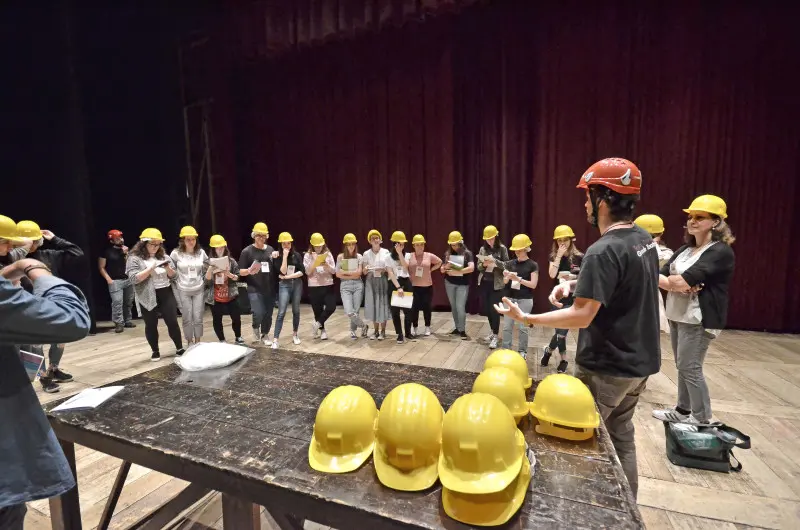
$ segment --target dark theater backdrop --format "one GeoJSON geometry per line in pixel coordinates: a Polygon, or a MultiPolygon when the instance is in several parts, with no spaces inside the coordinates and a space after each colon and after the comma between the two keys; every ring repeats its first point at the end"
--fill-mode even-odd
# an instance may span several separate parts
{"type": "MultiPolygon", "coordinates": [[[[301,245],[313,231],[321,231],[337,252],[344,232],[355,232],[363,244],[368,229],[426,234],[429,252],[444,253],[448,231],[461,230],[470,249],[478,251],[482,226],[495,223],[507,244],[516,232],[529,232],[534,242],[533,257],[545,271],[554,226],[571,224],[584,250],[598,235],[585,221],[584,196],[574,188],[584,169],[599,158],[622,155],[638,163],[644,176],[640,210],[664,217],[670,247],[680,246],[685,216],[682,211],[697,194],[712,193],[726,198],[736,238],[737,267],[731,293],[729,327],[800,332],[800,276],[794,244],[800,225],[800,108],[797,95],[800,40],[793,26],[799,9],[774,2],[645,2],[380,0],[230,1],[207,3],[203,8],[142,8],[125,1],[126,17],[110,13],[107,20],[71,7],[81,47],[61,59],[75,68],[76,101],[64,100],[55,113],[73,128],[48,135],[68,140],[77,129],[85,141],[80,175],[66,159],[56,169],[62,180],[42,173],[43,162],[10,151],[7,155],[30,178],[80,190],[91,216],[37,209],[36,203],[3,207],[12,215],[30,211],[49,216],[55,232],[78,231],[97,251],[97,232],[122,222],[131,235],[150,223],[174,233],[187,214],[179,67],[175,41],[193,42],[183,59],[184,86],[189,100],[209,100],[215,223],[238,253],[255,221],[268,221],[274,245],[279,231],[289,230],[301,245]],[[103,38],[111,39],[117,51],[100,64],[92,59],[103,55],[103,38]],[[100,25],[110,28],[95,37],[88,33],[100,25]],[[111,204],[112,195],[125,203],[119,209],[111,204]]],[[[552,282],[542,276],[535,307],[543,311],[552,282]]],[[[206,197],[198,227],[206,240],[212,228],[206,197]]],[[[29,78],[26,93],[39,88],[44,102],[53,86],[41,88],[29,78]]],[[[435,300],[443,308],[447,301],[439,283],[435,300]]],[[[477,289],[472,290],[470,310],[477,312],[477,289]]],[[[25,116],[15,116],[14,123],[23,128],[25,116]]],[[[51,45],[50,55],[68,53],[51,45]]],[[[48,153],[41,144],[30,152],[48,153]]]]}

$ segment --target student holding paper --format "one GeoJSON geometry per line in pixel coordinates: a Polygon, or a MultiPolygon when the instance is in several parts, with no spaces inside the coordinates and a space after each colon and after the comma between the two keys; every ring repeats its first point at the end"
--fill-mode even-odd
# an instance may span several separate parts
{"type": "Polygon", "coordinates": [[[179,247],[171,252],[170,257],[176,266],[176,280],[174,284],[175,293],[181,309],[183,329],[187,344],[191,345],[199,342],[203,335],[203,323],[205,291],[205,283],[204,279],[208,258],[205,252],[197,243],[198,232],[191,226],[184,226],[181,230],[179,236],[179,247]]]}
{"type": "Polygon", "coordinates": [[[283,231],[279,236],[278,241],[281,246],[276,264],[278,268],[279,278],[278,314],[276,318],[274,336],[271,349],[279,349],[279,337],[281,333],[286,312],[291,301],[293,316],[293,336],[292,340],[294,345],[299,345],[301,342],[298,335],[300,320],[300,304],[302,291],[303,259],[299,253],[295,250],[291,234],[283,231]]]}
{"type": "Polygon", "coordinates": [[[240,277],[244,277],[247,284],[248,297],[253,315],[252,319],[253,339],[254,343],[262,342],[266,345],[272,345],[269,336],[272,324],[272,315],[274,310],[275,292],[273,280],[273,259],[277,258],[277,254],[271,246],[266,243],[269,237],[268,226],[263,222],[257,222],[251,232],[254,243],[243,249],[239,259],[240,277]]]}
{"type": "Polygon", "coordinates": [[[386,323],[390,315],[389,285],[386,279],[386,265],[392,259],[389,251],[381,247],[382,241],[382,236],[378,230],[374,229],[368,233],[368,238],[371,248],[363,254],[362,273],[365,277],[365,319],[374,323],[374,335],[370,336],[371,340],[384,340],[386,323]]]}
{"type": "Polygon", "coordinates": [[[412,291],[413,290],[408,271],[408,261],[411,257],[411,253],[404,253],[404,247],[407,240],[405,234],[401,231],[395,231],[390,238],[394,245],[390,255],[390,260],[387,264],[387,274],[390,291],[390,308],[398,344],[405,344],[405,338],[412,340],[416,338],[411,332],[412,317],[410,307],[405,308],[397,304],[403,304],[402,297],[413,296],[412,291]],[[401,324],[401,309],[404,316],[404,322],[401,324]]]}
{"type": "MultiPolygon", "coordinates": [[[[532,242],[527,234],[518,234],[513,238],[510,250],[515,253],[516,257],[507,263],[503,276],[508,289],[507,297],[514,303],[518,305],[523,312],[530,313],[533,307],[533,291],[538,283],[538,264],[529,258],[532,242]]],[[[504,320],[503,333],[503,348],[512,349],[513,331],[516,322],[507,316],[504,320]]],[[[516,325],[519,329],[519,337],[518,350],[523,359],[527,359],[529,328],[523,325],[516,325]]]]}
{"type": "Polygon", "coordinates": [[[336,307],[336,298],[333,286],[333,276],[336,272],[335,263],[322,235],[318,233],[313,233],[310,239],[310,246],[304,257],[303,263],[308,280],[309,290],[309,295],[315,319],[312,323],[312,336],[324,340],[328,339],[327,333],[325,329],[325,323],[334,312],[336,307]]]}
{"type": "Polygon", "coordinates": [[[163,238],[160,231],[154,228],[147,228],[140,234],[140,240],[130,252],[126,265],[126,273],[133,284],[137,299],[145,325],[145,335],[152,351],[151,360],[155,362],[161,359],[159,349],[158,317],[160,313],[167,327],[169,335],[176,348],[176,355],[181,356],[184,352],[180,328],[177,319],[177,305],[170,281],[176,276],[175,266],[170,257],[166,255],[163,246],[163,238]]]}
{"type": "Polygon", "coordinates": [[[460,336],[462,340],[469,340],[465,330],[466,322],[466,306],[469,290],[469,275],[474,271],[473,254],[465,245],[461,233],[453,230],[448,237],[449,247],[445,255],[445,263],[441,268],[442,274],[446,275],[445,284],[447,294],[451,307],[455,328],[449,335],[453,336],[460,336]]]}
{"type": "Polygon", "coordinates": [[[211,306],[213,321],[213,328],[217,337],[220,342],[225,342],[222,320],[223,315],[227,312],[231,318],[236,344],[241,345],[245,344],[241,331],[241,310],[237,300],[238,294],[239,267],[237,262],[230,256],[226,241],[221,235],[212,235],[209,244],[212,256],[209,260],[209,264],[205,276],[205,302],[211,306]]]}
{"type": "Polygon", "coordinates": [[[418,335],[419,325],[419,311],[423,312],[425,325],[424,336],[431,336],[430,327],[431,323],[433,290],[431,273],[442,266],[442,260],[432,253],[425,252],[426,241],[422,234],[418,234],[413,237],[412,241],[414,252],[410,257],[408,269],[414,291],[414,296],[411,314],[412,324],[411,331],[414,336],[418,335]]]}
{"type": "Polygon", "coordinates": [[[343,237],[343,252],[337,256],[336,269],[336,275],[340,280],[340,293],[345,311],[350,319],[350,333],[351,339],[357,339],[357,328],[362,327],[362,337],[367,339],[369,327],[360,319],[360,309],[363,298],[364,286],[362,279],[362,266],[363,256],[358,252],[356,235],[349,233],[343,237]]]}
{"type": "Polygon", "coordinates": [[[491,349],[497,349],[500,326],[500,316],[494,309],[494,305],[501,302],[505,289],[503,273],[505,269],[505,262],[509,261],[509,254],[507,248],[500,239],[498,229],[492,225],[484,227],[483,236],[484,242],[477,255],[479,276],[478,284],[483,294],[484,306],[490,326],[491,332],[485,339],[491,349]]]}

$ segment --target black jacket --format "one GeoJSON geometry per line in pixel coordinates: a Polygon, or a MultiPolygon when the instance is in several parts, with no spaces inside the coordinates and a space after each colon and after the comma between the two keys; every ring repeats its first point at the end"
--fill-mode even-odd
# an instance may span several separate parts
{"type": "Polygon", "coordinates": [[[73,243],[55,235],[50,241],[45,243],[49,248],[40,248],[33,252],[28,254],[26,258],[31,258],[40,261],[49,267],[53,275],[60,277],[62,276],[65,259],[69,257],[78,258],[84,255],[82,249],[73,243]]]}
{"type": "MultiPolygon", "coordinates": [[[[735,268],[735,254],[730,246],[722,242],[718,242],[703,252],[698,261],[686,270],[682,275],[683,279],[691,286],[703,284],[703,288],[699,293],[699,302],[702,314],[702,326],[707,329],[723,329],[726,324],[728,308],[729,286],[735,268]]],[[[669,277],[671,265],[679,255],[690,246],[684,245],[677,250],[665,265],[661,269],[661,274],[669,277]]]]}

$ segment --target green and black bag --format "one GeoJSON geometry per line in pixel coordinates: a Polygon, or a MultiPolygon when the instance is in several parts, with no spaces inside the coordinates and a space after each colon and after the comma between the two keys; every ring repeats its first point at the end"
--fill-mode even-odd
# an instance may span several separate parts
{"type": "Polygon", "coordinates": [[[751,449],[750,437],[736,429],[720,423],[704,425],[664,421],[667,458],[675,465],[686,467],[710,470],[720,472],[741,471],[742,465],[733,454],[732,448],[751,449]],[[734,467],[732,460],[737,463],[734,467]]]}

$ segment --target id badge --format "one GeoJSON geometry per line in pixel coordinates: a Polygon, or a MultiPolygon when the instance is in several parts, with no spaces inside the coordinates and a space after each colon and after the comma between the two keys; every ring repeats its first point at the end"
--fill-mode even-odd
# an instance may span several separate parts
{"type": "Polygon", "coordinates": [[[295,272],[295,266],[293,265],[287,265],[287,275],[293,275],[295,272]]]}
{"type": "Polygon", "coordinates": [[[225,282],[225,276],[222,274],[219,274],[215,275],[215,284],[220,285],[224,284],[225,282]]]}
{"type": "Polygon", "coordinates": [[[422,267],[416,267],[415,272],[415,277],[420,278],[422,278],[424,273],[424,268],[422,267]]]}
{"type": "Polygon", "coordinates": [[[325,271],[323,267],[322,266],[318,266],[317,268],[316,266],[316,273],[319,274],[324,274],[325,271]]]}
{"type": "Polygon", "coordinates": [[[268,261],[262,261],[261,264],[261,272],[268,273],[270,272],[270,265],[268,261]]]}
{"type": "Polygon", "coordinates": [[[197,268],[194,266],[188,266],[188,268],[187,273],[189,277],[193,278],[197,277],[197,268]]]}
{"type": "Polygon", "coordinates": [[[511,288],[516,290],[520,290],[521,286],[521,283],[517,281],[513,281],[513,279],[511,283],[511,288]]]}

